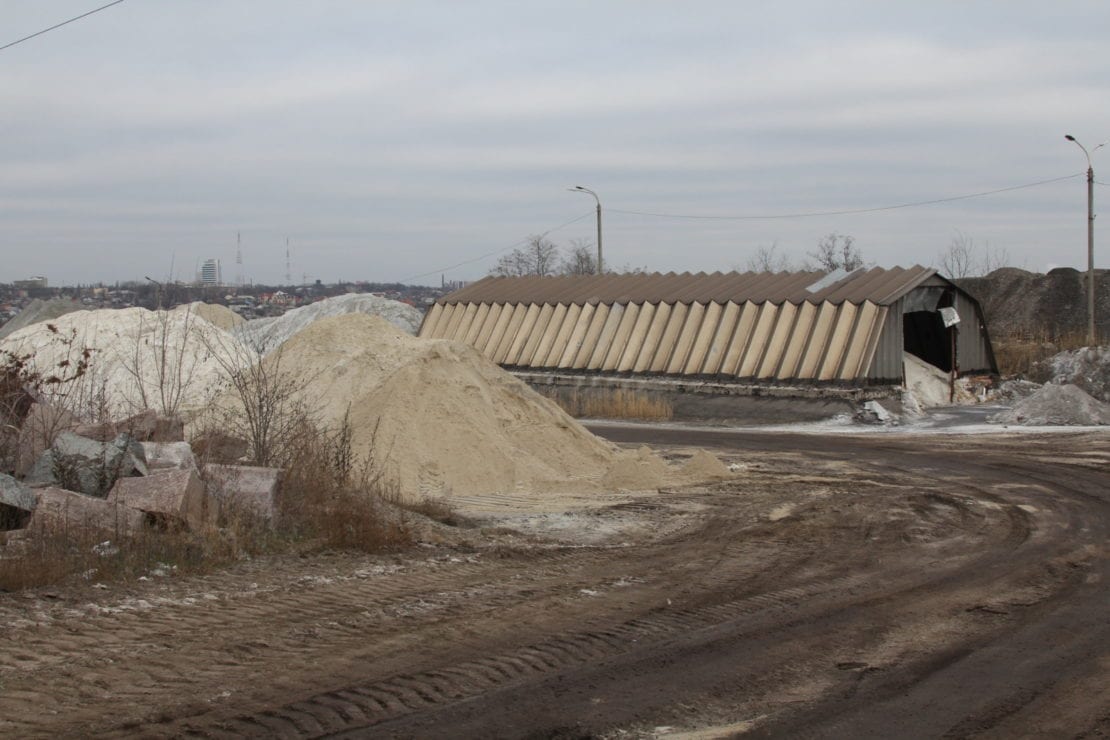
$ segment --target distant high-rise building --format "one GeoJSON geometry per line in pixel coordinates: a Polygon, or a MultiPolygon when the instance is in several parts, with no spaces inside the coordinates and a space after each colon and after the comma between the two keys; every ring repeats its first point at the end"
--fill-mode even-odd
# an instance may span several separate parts
{"type": "Polygon", "coordinates": [[[220,263],[219,259],[206,259],[200,268],[199,283],[204,286],[216,286],[222,284],[222,279],[220,263]]]}

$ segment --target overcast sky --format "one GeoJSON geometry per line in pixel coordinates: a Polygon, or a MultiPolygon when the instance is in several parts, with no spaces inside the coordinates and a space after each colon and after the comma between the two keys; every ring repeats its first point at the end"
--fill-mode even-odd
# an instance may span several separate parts
{"type": "MultiPolygon", "coordinates": [[[[482,277],[502,250],[581,216],[548,236],[557,243],[596,236],[592,197],[565,189],[580,184],[598,191],[605,209],[603,243],[608,264],[662,271],[743,270],[756,249],[769,246],[800,259],[828,232],[852,235],[868,260],[883,266],[935,263],[958,231],[1028,269],[1086,265],[1086,159],[1063,135],[1070,132],[1090,149],[1110,137],[1109,2],[603,2],[286,2],[279,0],[130,0],[0,53],[0,282],[43,274],[54,284],[168,277],[190,281],[203,258],[221,258],[225,280],[235,280],[236,233],[242,232],[243,278],[265,283],[284,282],[288,237],[293,279],[400,281],[429,284],[482,277]],[[659,218],[620,211],[700,216],[765,216],[875,208],[1013,187],[1073,175],[1071,179],[984,197],[870,213],[764,219],[659,218]]],[[[96,7],[108,0],[5,0],[0,6],[0,46],[96,7]]],[[[1096,266],[1110,267],[1110,231],[1096,220],[1096,266]]],[[[1093,155],[1097,180],[1110,183],[1109,146],[1093,155]]],[[[1110,188],[1095,185],[1096,213],[1110,188]]]]}

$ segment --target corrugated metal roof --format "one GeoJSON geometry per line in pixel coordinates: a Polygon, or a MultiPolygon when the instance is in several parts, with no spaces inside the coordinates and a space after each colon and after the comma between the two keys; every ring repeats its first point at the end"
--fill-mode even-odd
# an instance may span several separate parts
{"type": "Polygon", "coordinates": [[[826,275],[820,271],[769,273],[725,273],[609,274],[589,276],[525,277],[489,277],[439,299],[438,303],[562,304],[566,305],[647,303],[761,303],[861,303],[865,301],[884,306],[890,304],[936,273],[934,269],[916,265],[909,267],[859,269],[842,279],[815,292],[806,290],[826,275]]]}

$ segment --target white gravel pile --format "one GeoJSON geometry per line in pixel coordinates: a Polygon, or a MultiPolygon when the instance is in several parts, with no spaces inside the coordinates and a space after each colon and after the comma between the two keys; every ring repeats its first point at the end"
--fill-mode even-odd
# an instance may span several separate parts
{"type": "Polygon", "coordinates": [[[258,360],[256,355],[227,332],[205,319],[196,308],[183,306],[170,311],[149,311],[143,308],[109,309],[73,312],[48,322],[40,322],[18,331],[1,341],[0,348],[19,355],[32,354],[34,366],[45,376],[70,374],[86,347],[90,352],[88,373],[74,382],[48,386],[47,391],[67,410],[89,419],[122,418],[148,408],[164,413],[195,411],[207,405],[223,384],[225,363],[241,366],[258,360]]]}
{"type": "Polygon", "coordinates": [[[19,330],[40,322],[55,319],[65,314],[84,309],[81,302],[60,298],[47,301],[35,298],[14,317],[0,328],[0,338],[4,338],[19,330]]]}
{"type": "Polygon", "coordinates": [[[279,317],[262,318],[248,321],[232,330],[240,340],[265,354],[279,346],[294,335],[321,318],[356,313],[381,317],[405,333],[416,335],[422,320],[422,313],[410,305],[370,294],[352,293],[330,298],[289,311],[279,317]]]}
{"type": "Polygon", "coordinates": [[[1099,400],[1110,402],[1110,346],[1099,347],[1085,347],[1074,350],[1061,352],[1048,360],[1051,370],[1051,382],[1058,384],[1075,384],[1099,400]]]}
{"type": "Polygon", "coordinates": [[[1028,426],[1089,426],[1110,424],[1110,406],[1091,396],[1077,385],[1048,383],[1036,392],[1018,402],[1013,408],[989,418],[990,422],[1028,426]]]}

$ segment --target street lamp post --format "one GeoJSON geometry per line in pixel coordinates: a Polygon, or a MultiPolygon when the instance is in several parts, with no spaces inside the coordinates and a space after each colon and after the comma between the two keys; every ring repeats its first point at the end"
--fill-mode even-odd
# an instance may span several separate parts
{"type": "Polygon", "coordinates": [[[597,262],[596,271],[599,276],[603,272],[602,249],[602,209],[599,197],[596,192],[581,186],[576,186],[573,188],[568,188],[568,190],[587,193],[593,196],[597,204],[596,208],[597,224],[597,262]]]}
{"type": "Polygon", "coordinates": [[[1088,164],[1087,174],[1088,216],[1087,230],[1088,244],[1088,323],[1087,342],[1089,346],[1094,346],[1096,342],[1095,317],[1095,289],[1094,266],[1094,231],[1093,192],[1094,176],[1090,153],[1104,146],[1105,142],[1095,147],[1089,152],[1074,136],[1067,134],[1065,138],[1079,146],[1084,153],[1088,164]]]}

